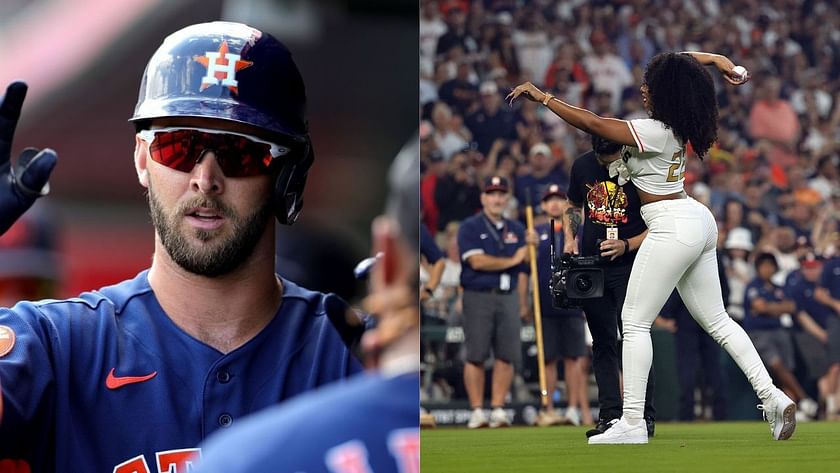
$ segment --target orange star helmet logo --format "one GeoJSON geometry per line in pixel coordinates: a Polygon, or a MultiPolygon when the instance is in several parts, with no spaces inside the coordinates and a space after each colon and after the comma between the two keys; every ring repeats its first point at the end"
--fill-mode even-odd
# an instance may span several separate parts
{"type": "Polygon", "coordinates": [[[206,52],[205,56],[194,56],[194,60],[207,68],[207,73],[202,79],[200,91],[202,91],[213,85],[220,85],[225,86],[230,89],[233,93],[238,93],[238,82],[235,77],[237,72],[252,65],[252,61],[241,60],[239,54],[228,53],[229,49],[227,42],[223,41],[220,46],[218,51],[210,51],[206,52]]]}

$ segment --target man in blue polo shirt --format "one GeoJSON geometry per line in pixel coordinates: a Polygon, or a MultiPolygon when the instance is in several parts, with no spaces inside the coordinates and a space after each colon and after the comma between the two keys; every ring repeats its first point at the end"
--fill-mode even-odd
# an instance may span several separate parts
{"type": "Polygon", "coordinates": [[[486,180],[481,197],[482,211],[462,222],[457,238],[462,261],[461,284],[463,291],[463,326],[467,358],[464,370],[464,381],[473,413],[468,423],[469,428],[508,426],[510,421],[502,408],[510,388],[514,373],[514,366],[520,355],[520,316],[527,313],[527,283],[524,263],[528,255],[524,227],[521,223],[505,218],[503,214],[510,197],[509,183],[505,177],[493,176],[486,180]],[[492,345],[495,360],[492,374],[491,411],[489,422],[482,409],[485,379],[484,362],[489,356],[492,345]]]}
{"type": "MultiPolygon", "coordinates": [[[[837,342],[830,339],[828,329],[828,320],[835,318],[832,309],[816,300],[815,293],[821,275],[823,264],[823,260],[813,253],[807,253],[800,261],[800,269],[789,274],[786,281],[785,290],[787,297],[793,299],[796,305],[796,322],[797,330],[793,333],[795,345],[806,368],[805,373],[808,382],[816,381],[821,401],[826,401],[833,393],[833,387],[836,383],[836,375],[830,371],[829,351],[837,342]]],[[[816,416],[818,407],[815,401],[799,403],[804,413],[812,418],[816,416]]]]}

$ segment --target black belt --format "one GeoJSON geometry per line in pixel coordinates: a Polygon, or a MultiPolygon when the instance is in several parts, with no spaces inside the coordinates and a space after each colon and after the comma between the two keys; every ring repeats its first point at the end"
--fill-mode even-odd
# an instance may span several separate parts
{"type": "Polygon", "coordinates": [[[499,294],[511,294],[513,291],[513,289],[508,290],[504,290],[497,288],[465,288],[465,290],[476,292],[486,293],[499,294]]]}

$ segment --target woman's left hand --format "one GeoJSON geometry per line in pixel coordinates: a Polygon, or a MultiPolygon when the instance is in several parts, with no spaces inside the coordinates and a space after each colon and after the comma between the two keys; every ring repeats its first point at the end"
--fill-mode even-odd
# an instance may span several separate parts
{"type": "Polygon", "coordinates": [[[505,100],[511,105],[520,95],[522,95],[532,101],[541,102],[545,97],[545,93],[543,92],[530,82],[526,82],[515,87],[505,100]]]}
{"type": "Polygon", "coordinates": [[[733,85],[741,85],[747,82],[748,78],[744,78],[735,72],[734,73],[735,64],[727,57],[723,55],[719,55],[716,65],[725,80],[733,85]]]}

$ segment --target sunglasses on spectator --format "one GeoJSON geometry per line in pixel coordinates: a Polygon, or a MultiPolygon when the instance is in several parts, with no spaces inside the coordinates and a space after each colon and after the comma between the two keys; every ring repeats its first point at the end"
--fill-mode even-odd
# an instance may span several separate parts
{"type": "Polygon", "coordinates": [[[191,127],[172,127],[159,129],[143,130],[138,133],[141,139],[149,144],[149,153],[152,160],[169,168],[183,172],[191,172],[205,151],[213,151],[217,162],[226,177],[249,177],[270,174],[274,160],[289,153],[288,148],[245,134],[235,132],[191,127]]]}

